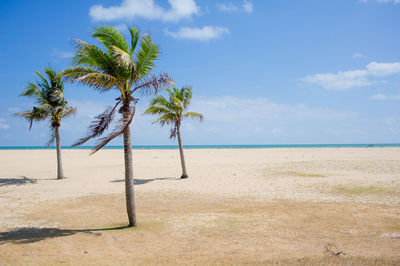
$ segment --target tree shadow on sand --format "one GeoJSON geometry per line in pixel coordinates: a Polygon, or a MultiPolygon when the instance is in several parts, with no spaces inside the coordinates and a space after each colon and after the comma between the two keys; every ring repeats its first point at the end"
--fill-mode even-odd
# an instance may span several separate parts
{"type": "Polygon", "coordinates": [[[37,179],[32,179],[25,176],[21,176],[21,178],[0,178],[0,187],[2,186],[19,185],[29,184],[33,184],[37,183],[37,179]]]}
{"type": "Polygon", "coordinates": [[[130,227],[126,226],[121,226],[119,227],[108,228],[94,229],[81,229],[73,230],[69,229],[47,228],[26,227],[13,229],[13,230],[5,232],[0,232],[0,245],[8,243],[21,244],[25,244],[37,242],[48,238],[52,238],[68,236],[73,235],[77,233],[85,233],[97,236],[101,235],[100,231],[105,231],[120,230],[125,229],[130,227]]]}
{"type": "MultiPolygon", "coordinates": [[[[175,178],[168,177],[164,177],[162,178],[145,179],[134,179],[134,184],[137,185],[142,185],[150,182],[162,180],[178,180],[175,178]]],[[[111,181],[112,183],[125,182],[125,179],[116,179],[111,181]]]]}

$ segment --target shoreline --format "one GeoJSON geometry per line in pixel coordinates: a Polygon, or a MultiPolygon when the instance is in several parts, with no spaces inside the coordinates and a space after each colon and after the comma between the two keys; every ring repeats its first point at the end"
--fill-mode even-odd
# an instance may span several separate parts
{"type": "MultiPolygon", "coordinates": [[[[400,147],[400,143],[366,143],[362,144],[283,144],[261,145],[183,145],[184,149],[268,149],[291,148],[381,148],[400,147]]],[[[135,145],[131,148],[138,150],[173,150],[178,149],[178,145],[135,145]]],[[[55,149],[55,146],[45,147],[47,146],[0,146],[0,150],[50,150],[55,149]]],[[[88,150],[93,148],[96,146],[81,146],[77,147],[67,146],[61,146],[62,149],[67,150],[88,150]]],[[[106,146],[102,149],[109,150],[116,150],[123,149],[123,146],[106,146]]]]}

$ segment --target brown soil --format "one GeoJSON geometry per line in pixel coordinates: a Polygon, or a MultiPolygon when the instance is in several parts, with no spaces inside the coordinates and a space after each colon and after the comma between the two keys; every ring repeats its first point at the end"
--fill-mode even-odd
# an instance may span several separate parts
{"type": "Polygon", "coordinates": [[[126,217],[123,194],[95,195],[76,198],[67,201],[45,202],[34,204],[23,213],[20,219],[31,222],[36,226],[10,229],[0,233],[0,264],[36,264],[43,265],[60,263],[69,264],[172,264],[296,264],[300,265],[341,264],[358,265],[362,264],[391,265],[400,265],[400,209],[395,206],[389,206],[354,203],[315,203],[295,201],[271,201],[241,197],[219,197],[214,194],[184,193],[169,193],[143,192],[139,191],[136,196],[137,202],[138,228],[126,228],[126,217]]]}

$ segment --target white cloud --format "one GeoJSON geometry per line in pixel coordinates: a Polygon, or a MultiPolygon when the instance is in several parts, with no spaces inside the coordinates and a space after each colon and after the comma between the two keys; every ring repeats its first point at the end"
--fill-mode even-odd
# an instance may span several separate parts
{"type": "Polygon", "coordinates": [[[318,85],[327,89],[334,90],[346,90],[352,88],[367,86],[373,83],[371,81],[369,78],[374,77],[383,77],[396,74],[400,74],[400,63],[397,62],[393,63],[384,63],[370,62],[366,67],[366,69],[362,70],[353,70],[335,73],[319,73],[312,75],[306,76],[303,80],[309,83],[318,85]]]}
{"type": "Polygon", "coordinates": [[[320,73],[313,75],[305,77],[304,81],[315,84],[319,85],[327,89],[338,90],[344,90],[355,87],[360,87],[372,84],[368,81],[366,71],[362,70],[356,70],[354,71],[338,72],[337,74],[325,73],[320,73]]]}
{"type": "Polygon", "coordinates": [[[369,74],[375,76],[385,76],[395,74],[400,74],[400,64],[399,62],[391,63],[382,63],[370,62],[366,67],[368,71],[369,74]]]}
{"type": "Polygon", "coordinates": [[[375,100],[400,100],[400,94],[396,95],[389,95],[379,94],[375,94],[371,96],[370,99],[375,100]]]}
{"type": "Polygon", "coordinates": [[[244,0],[242,6],[238,6],[233,4],[232,2],[224,3],[218,3],[217,6],[220,11],[229,12],[234,12],[243,11],[248,13],[252,13],[253,9],[253,5],[252,2],[245,0],[244,0]]]}
{"type": "MultiPolygon", "coordinates": [[[[227,97],[194,97],[189,111],[201,112],[204,116],[204,120],[201,124],[196,120],[183,120],[183,133],[185,144],[236,144],[301,143],[315,143],[340,142],[338,138],[358,136],[353,130],[360,130],[351,123],[359,119],[354,112],[335,110],[327,108],[309,106],[301,104],[282,104],[273,102],[265,98],[227,97]],[[340,133],[333,135],[334,130],[340,133]]],[[[157,118],[153,116],[141,115],[149,103],[141,102],[137,107],[138,112],[133,123],[135,139],[136,143],[154,145],[170,143],[176,145],[176,140],[169,141],[169,127],[161,128],[157,125],[150,124],[157,118]]]]}
{"type": "Polygon", "coordinates": [[[118,6],[104,7],[101,5],[96,5],[91,7],[89,13],[92,18],[97,21],[109,21],[123,19],[132,19],[138,17],[154,20],[173,21],[178,21],[182,19],[189,18],[194,14],[199,14],[200,9],[194,0],[168,0],[171,7],[167,10],[155,3],[154,0],[125,0],[118,6]]]}
{"type": "Polygon", "coordinates": [[[204,26],[203,28],[197,28],[183,27],[178,30],[180,31],[175,32],[171,32],[167,29],[164,31],[166,35],[170,36],[176,39],[187,39],[201,41],[206,41],[217,38],[224,34],[229,33],[229,31],[227,28],[223,27],[204,26]]]}
{"type": "Polygon", "coordinates": [[[253,11],[253,6],[252,2],[248,1],[245,0],[243,4],[243,8],[245,12],[250,13],[253,11]]]}
{"type": "Polygon", "coordinates": [[[10,127],[7,123],[6,125],[6,121],[4,119],[0,118],[0,129],[7,129],[10,127]]]}
{"type": "Polygon", "coordinates": [[[353,60],[354,59],[364,58],[366,56],[360,53],[353,53],[352,56],[353,60]]]}

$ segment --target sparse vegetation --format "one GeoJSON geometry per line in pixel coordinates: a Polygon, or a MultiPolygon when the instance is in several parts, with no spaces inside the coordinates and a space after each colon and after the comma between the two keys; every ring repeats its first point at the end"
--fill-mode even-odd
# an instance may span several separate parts
{"type": "Polygon", "coordinates": [[[285,173],[288,174],[286,175],[292,176],[308,178],[320,178],[327,177],[326,175],[317,173],[308,173],[293,171],[289,171],[285,173]]]}
{"type": "Polygon", "coordinates": [[[316,265],[325,264],[394,264],[399,262],[400,258],[396,252],[400,246],[400,242],[390,237],[382,237],[382,233],[389,236],[400,224],[396,206],[386,206],[370,205],[366,208],[365,204],[314,203],[287,201],[255,201],[244,198],[219,198],[195,194],[139,193],[137,207],[142,216],[140,225],[136,228],[128,228],[116,221],[123,219],[122,206],[115,206],[115,202],[122,200],[123,194],[114,195],[88,196],[74,199],[68,202],[50,203],[35,207],[23,218],[30,222],[40,221],[45,215],[48,219],[47,224],[57,220],[64,222],[51,230],[18,230],[19,234],[12,237],[6,237],[14,231],[0,233],[1,246],[0,261],[5,263],[22,264],[26,262],[53,264],[61,261],[70,264],[85,264],[101,259],[104,264],[117,264],[121,262],[143,264],[249,264],[261,265],[274,263],[279,264],[316,265]],[[339,257],[326,254],[326,247],[331,242],[340,251],[347,254],[339,257]],[[372,250],[379,250],[379,256],[365,254],[365,244],[372,250]],[[64,254],[59,260],[54,254],[64,254]]]}
{"type": "Polygon", "coordinates": [[[385,188],[381,188],[373,186],[364,187],[362,186],[337,186],[332,189],[332,192],[336,194],[351,195],[357,195],[376,194],[384,194],[392,192],[391,190],[385,188]]]}

